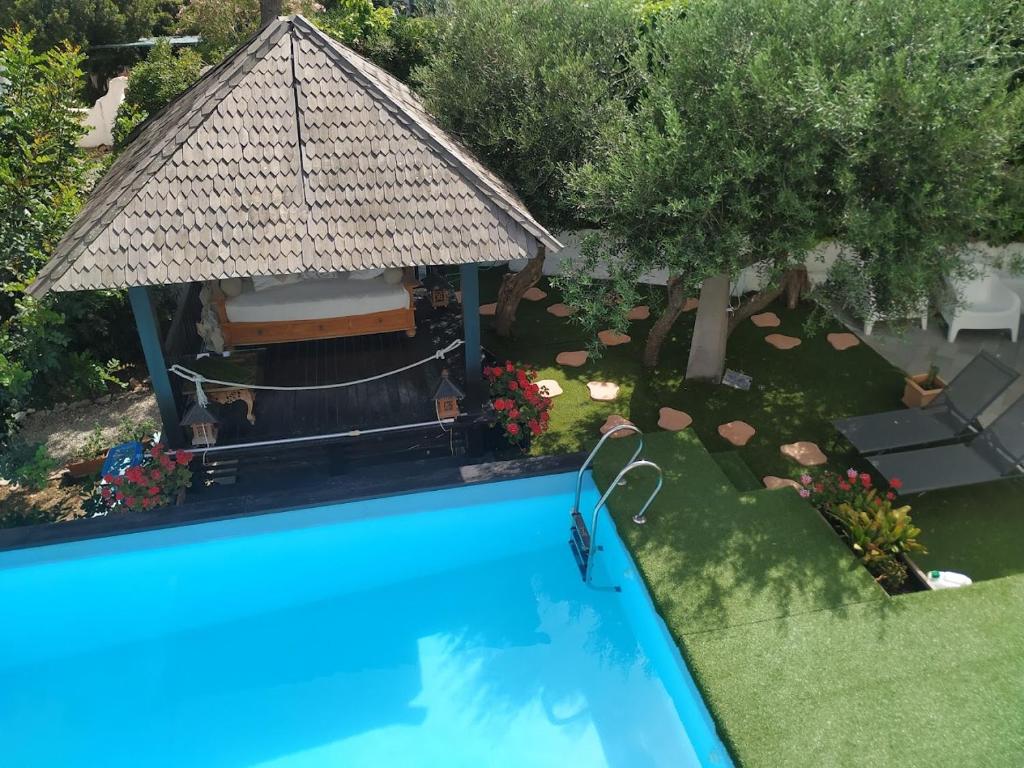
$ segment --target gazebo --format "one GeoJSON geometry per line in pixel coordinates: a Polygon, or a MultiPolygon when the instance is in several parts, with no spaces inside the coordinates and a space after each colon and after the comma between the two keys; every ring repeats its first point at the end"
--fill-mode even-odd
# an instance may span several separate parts
{"type": "Polygon", "coordinates": [[[396,79],[326,35],[300,16],[277,18],[141,127],[103,178],[28,293],[38,297],[49,291],[127,289],[167,439],[180,443],[182,417],[195,398],[193,382],[179,380],[168,368],[220,365],[221,375],[204,374],[210,379],[235,381],[241,370],[266,388],[254,393],[214,387],[212,402],[245,401],[247,422],[234,434],[222,423],[221,437],[238,445],[281,438],[311,440],[375,429],[396,429],[429,421],[442,367],[449,367],[466,395],[463,405],[471,415],[482,402],[478,264],[525,258],[561,247],[505,185],[432,120],[414,94],[396,79]],[[459,273],[462,322],[445,323],[415,285],[426,269],[459,273]],[[354,308],[365,298],[353,288],[356,278],[384,271],[380,278],[407,290],[408,304],[370,312],[354,308]],[[430,356],[454,336],[462,336],[462,366],[439,360],[369,383],[342,389],[308,388],[370,377],[430,356]],[[291,295],[282,319],[254,322],[240,307],[266,306],[258,286],[277,279],[265,296],[291,295]],[[177,308],[170,326],[161,328],[154,310],[154,287],[173,285],[177,308]],[[303,283],[301,290],[338,316],[308,317],[313,300],[297,304],[293,283],[303,283]]]}

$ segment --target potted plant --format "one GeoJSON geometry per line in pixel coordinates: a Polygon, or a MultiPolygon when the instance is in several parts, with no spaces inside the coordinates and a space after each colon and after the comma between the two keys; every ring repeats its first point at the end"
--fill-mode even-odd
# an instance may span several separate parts
{"type": "Polygon", "coordinates": [[[111,444],[109,440],[104,439],[101,427],[96,426],[90,433],[81,447],[75,452],[73,460],[66,465],[66,469],[70,478],[79,479],[95,475],[100,472],[111,444]]]}
{"type": "Polygon", "coordinates": [[[908,408],[919,408],[927,406],[940,394],[947,384],[939,375],[939,368],[933,364],[929,368],[927,373],[914,375],[906,377],[906,384],[902,401],[908,408]]]}

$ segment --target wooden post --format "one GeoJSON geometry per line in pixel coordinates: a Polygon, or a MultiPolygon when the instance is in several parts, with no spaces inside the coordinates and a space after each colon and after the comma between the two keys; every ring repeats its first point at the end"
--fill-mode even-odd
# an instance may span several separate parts
{"type": "Polygon", "coordinates": [[[468,410],[474,412],[480,409],[483,399],[482,359],[480,329],[480,305],[478,268],[476,264],[467,264],[460,267],[465,359],[465,403],[468,410]]]}
{"type": "Polygon", "coordinates": [[[180,416],[178,412],[160,338],[158,321],[148,288],[144,286],[128,288],[129,299],[135,318],[138,332],[162,422],[162,439],[169,447],[180,447],[182,443],[181,437],[180,416]]]}

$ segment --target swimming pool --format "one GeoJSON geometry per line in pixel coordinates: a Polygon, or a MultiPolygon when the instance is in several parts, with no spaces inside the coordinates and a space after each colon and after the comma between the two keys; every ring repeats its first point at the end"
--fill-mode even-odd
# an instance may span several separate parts
{"type": "MultiPolygon", "coordinates": [[[[567,544],[574,475],[564,474],[377,499],[0,553],[0,764],[12,766],[314,766],[619,767],[730,765],[706,709],[608,518],[604,521],[591,589],[583,584],[567,544]]],[[[598,493],[588,478],[581,509],[592,509],[598,493]]]]}

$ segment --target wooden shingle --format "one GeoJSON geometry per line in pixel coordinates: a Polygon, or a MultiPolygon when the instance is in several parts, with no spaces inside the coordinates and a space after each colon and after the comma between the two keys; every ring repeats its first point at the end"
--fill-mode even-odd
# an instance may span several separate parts
{"type": "Polygon", "coordinates": [[[355,270],[368,267],[471,263],[532,256],[541,244],[553,251],[562,247],[529,213],[515,195],[454,139],[439,128],[407,86],[297,17],[278,18],[138,129],[135,137],[100,182],[29,291],[37,297],[48,291],[176,283],[233,276],[355,270]]]}

